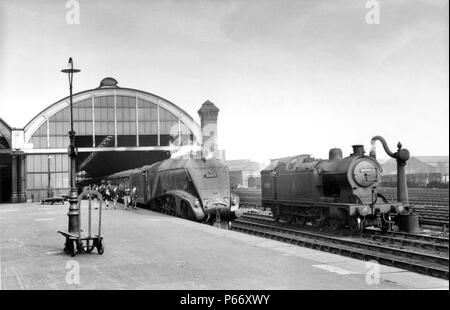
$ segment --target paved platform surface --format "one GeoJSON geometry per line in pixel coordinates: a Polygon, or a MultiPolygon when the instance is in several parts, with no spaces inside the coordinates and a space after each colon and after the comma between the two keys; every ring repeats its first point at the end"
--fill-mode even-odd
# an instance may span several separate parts
{"type": "MultiPolygon", "coordinates": [[[[44,206],[34,203],[0,205],[0,289],[238,289],[450,289],[448,281],[385,266],[379,266],[379,281],[367,281],[369,271],[377,273],[378,266],[366,262],[270,240],[200,224],[141,209],[133,210],[116,209],[104,211],[103,223],[105,243],[105,251],[102,256],[95,253],[78,255],[73,258],[63,252],[64,238],[55,232],[67,229],[67,218],[68,202],[63,205],[44,206]]],[[[83,222],[87,222],[84,205],[83,222]]]]}

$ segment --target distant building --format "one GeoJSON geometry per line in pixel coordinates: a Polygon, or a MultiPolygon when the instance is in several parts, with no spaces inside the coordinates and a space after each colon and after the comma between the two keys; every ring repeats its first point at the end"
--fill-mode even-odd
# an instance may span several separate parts
{"type": "Polygon", "coordinates": [[[436,168],[437,169],[436,171],[441,174],[441,182],[444,183],[449,183],[449,156],[416,156],[417,159],[423,162],[436,168]]]}
{"type": "Polygon", "coordinates": [[[232,187],[235,188],[241,187],[248,188],[260,188],[261,184],[261,179],[260,172],[265,165],[257,162],[252,161],[248,159],[241,160],[228,160],[224,162],[228,167],[230,171],[232,187]]]}
{"type": "MultiPolygon", "coordinates": [[[[448,160],[448,156],[412,156],[407,162],[406,169],[407,181],[409,186],[416,186],[423,187],[431,185],[448,184],[449,180],[448,160]]],[[[382,182],[383,186],[395,186],[396,184],[397,165],[395,159],[390,159],[382,163],[383,172],[382,173],[382,182]]]]}

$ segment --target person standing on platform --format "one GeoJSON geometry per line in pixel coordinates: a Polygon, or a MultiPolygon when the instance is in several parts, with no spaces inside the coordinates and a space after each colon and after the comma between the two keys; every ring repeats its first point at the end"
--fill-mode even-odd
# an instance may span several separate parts
{"type": "Polygon", "coordinates": [[[98,188],[98,192],[101,194],[103,199],[105,199],[105,195],[106,187],[104,183],[102,183],[98,188]]]}
{"type": "Polygon", "coordinates": [[[113,208],[116,209],[116,207],[118,199],[118,190],[117,186],[114,186],[111,193],[112,194],[113,208]]]}
{"type": "Polygon", "coordinates": [[[130,202],[131,202],[131,190],[129,186],[126,186],[124,192],[124,199],[125,209],[128,210],[130,202]]]}
{"type": "Polygon", "coordinates": [[[134,186],[131,192],[131,204],[133,209],[137,209],[137,188],[135,187],[134,186]]]}
{"type": "Polygon", "coordinates": [[[124,189],[123,185],[119,185],[118,187],[117,194],[117,198],[118,202],[120,200],[124,203],[125,203],[124,198],[124,189]]]}
{"type": "Polygon", "coordinates": [[[112,200],[112,195],[110,187],[108,186],[107,188],[106,186],[104,198],[105,202],[105,206],[106,208],[104,209],[108,209],[109,205],[109,204],[112,200]]]}

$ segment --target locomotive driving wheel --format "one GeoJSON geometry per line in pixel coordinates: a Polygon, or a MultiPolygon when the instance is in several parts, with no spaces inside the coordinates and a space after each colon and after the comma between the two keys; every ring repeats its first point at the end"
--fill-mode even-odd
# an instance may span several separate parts
{"type": "Polygon", "coordinates": [[[175,200],[174,198],[170,196],[166,196],[165,198],[164,196],[162,203],[161,202],[162,213],[165,214],[170,215],[174,215],[175,211],[175,200]]]}
{"type": "Polygon", "coordinates": [[[332,229],[336,231],[342,228],[343,224],[342,226],[342,221],[338,219],[330,219],[329,224],[332,229]]]}
{"type": "Polygon", "coordinates": [[[304,225],[306,224],[307,218],[304,216],[297,216],[297,220],[298,224],[303,226],[304,225]]]}
{"type": "Polygon", "coordinates": [[[386,220],[383,214],[381,221],[381,229],[383,233],[388,231],[391,230],[391,217],[388,213],[387,218],[386,220]]]}
{"type": "Polygon", "coordinates": [[[360,233],[362,232],[364,227],[363,220],[358,216],[351,216],[349,219],[349,228],[352,232],[356,233],[360,233]]]}
{"type": "Polygon", "coordinates": [[[319,219],[321,218],[313,218],[311,221],[311,223],[312,227],[317,228],[321,227],[323,223],[324,222],[319,219]]]}
{"type": "Polygon", "coordinates": [[[287,224],[292,224],[293,220],[294,222],[294,217],[288,214],[284,214],[286,215],[282,215],[281,218],[282,221],[287,224]]]}
{"type": "Polygon", "coordinates": [[[183,199],[180,203],[180,214],[176,216],[178,216],[182,218],[186,219],[188,218],[189,210],[189,204],[184,200],[183,199]]]}

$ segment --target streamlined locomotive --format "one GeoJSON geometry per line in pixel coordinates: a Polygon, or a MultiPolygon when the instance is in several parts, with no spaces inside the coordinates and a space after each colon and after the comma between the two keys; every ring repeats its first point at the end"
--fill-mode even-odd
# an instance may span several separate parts
{"type": "Polygon", "coordinates": [[[174,158],[165,160],[151,165],[114,174],[106,178],[113,184],[124,187],[128,186],[137,188],[137,203],[157,211],[187,219],[211,224],[218,223],[228,226],[230,221],[242,215],[239,205],[239,197],[231,193],[230,182],[230,174],[228,168],[222,163],[215,159],[174,158]]]}
{"type": "Polygon", "coordinates": [[[341,150],[336,148],[329,150],[329,160],[315,159],[309,155],[301,155],[274,160],[268,167],[261,171],[262,189],[262,206],[271,208],[275,221],[282,220],[288,222],[298,221],[301,225],[308,222],[316,226],[327,224],[336,229],[348,226],[352,231],[360,231],[367,226],[375,226],[385,230],[391,229],[394,223],[392,216],[407,212],[407,207],[400,203],[389,203],[384,196],[377,191],[377,186],[380,180],[381,166],[374,156],[366,156],[363,145],[353,145],[353,153],[343,159],[341,150]]]}

